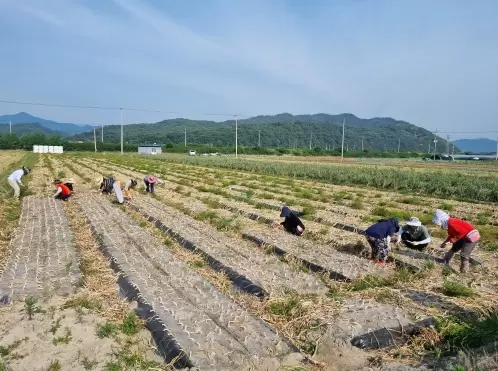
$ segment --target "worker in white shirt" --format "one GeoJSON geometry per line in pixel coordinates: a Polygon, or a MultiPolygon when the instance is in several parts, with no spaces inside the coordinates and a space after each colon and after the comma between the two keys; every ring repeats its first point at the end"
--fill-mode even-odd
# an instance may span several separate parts
{"type": "Polygon", "coordinates": [[[8,181],[9,185],[13,188],[14,192],[14,197],[18,199],[19,199],[20,195],[20,187],[18,186],[24,186],[21,180],[22,176],[27,175],[31,170],[28,168],[23,167],[22,169],[16,170],[8,177],[8,181]]]}

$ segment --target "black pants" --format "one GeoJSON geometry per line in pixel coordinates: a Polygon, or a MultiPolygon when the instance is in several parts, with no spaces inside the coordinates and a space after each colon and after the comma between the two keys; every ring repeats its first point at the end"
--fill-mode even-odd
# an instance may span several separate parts
{"type": "Polygon", "coordinates": [[[73,184],[71,183],[66,183],[64,184],[68,187],[71,192],[73,192],[73,184]]]}
{"type": "Polygon", "coordinates": [[[410,238],[410,236],[405,232],[401,234],[401,239],[405,246],[406,246],[412,249],[418,250],[420,251],[424,249],[429,245],[428,243],[415,245],[409,242],[410,238]]]}
{"type": "Polygon", "coordinates": [[[69,199],[71,195],[64,195],[61,193],[60,193],[54,198],[63,200],[67,200],[69,199]]]}
{"type": "Polygon", "coordinates": [[[154,187],[155,183],[149,183],[148,181],[144,180],[144,183],[146,187],[146,192],[154,193],[154,187]]]}

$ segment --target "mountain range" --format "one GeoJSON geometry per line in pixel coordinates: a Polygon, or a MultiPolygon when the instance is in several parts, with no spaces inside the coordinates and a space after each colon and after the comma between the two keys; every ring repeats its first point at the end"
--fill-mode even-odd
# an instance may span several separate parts
{"type": "MultiPolygon", "coordinates": [[[[342,122],[345,121],[345,148],[351,151],[365,149],[387,151],[407,151],[420,152],[433,151],[433,133],[425,129],[406,122],[387,117],[364,119],[348,113],[333,115],[328,114],[296,115],[283,113],[269,116],[259,116],[238,120],[238,141],[240,146],[250,146],[300,148],[316,147],[333,149],[341,146],[342,132],[342,122]]],[[[126,142],[135,144],[147,142],[179,144],[184,142],[187,131],[187,145],[200,144],[218,146],[233,146],[235,137],[235,120],[230,120],[221,122],[176,118],[153,123],[126,124],[124,137],[126,142]]],[[[10,132],[8,121],[12,121],[12,132],[17,134],[38,133],[58,135],[71,140],[93,141],[93,127],[89,125],[80,125],[69,123],[62,123],[33,116],[25,112],[15,114],[0,116],[0,133],[10,132]]],[[[496,152],[496,140],[483,139],[465,139],[454,141],[455,151],[476,152],[496,152]]],[[[120,125],[105,126],[104,133],[104,142],[120,142],[120,125]]],[[[444,152],[446,140],[439,137],[437,147],[444,152]]],[[[97,134],[100,138],[100,127],[97,134]]]]}
{"type": "MultiPolygon", "coordinates": [[[[259,116],[238,120],[238,145],[243,146],[254,147],[258,146],[276,148],[280,147],[291,148],[313,148],[332,149],[341,147],[342,131],[342,122],[345,121],[345,149],[351,151],[364,149],[374,151],[399,151],[422,152],[427,151],[434,138],[431,132],[404,121],[400,121],[386,117],[363,119],[348,113],[336,115],[325,114],[297,115],[283,113],[271,116],[259,116]]],[[[235,146],[235,120],[219,122],[178,118],[150,124],[130,124],[126,126],[124,137],[126,142],[131,143],[152,142],[166,144],[180,144],[185,142],[185,130],[188,145],[198,144],[218,146],[235,146]]],[[[104,141],[120,141],[120,125],[105,126],[104,141]]],[[[93,132],[77,134],[72,139],[85,141],[93,139],[93,132]]]]}
{"type": "Polygon", "coordinates": [[[6,115],[0,116],[0,132],[9,132],[9,121],[12,125],[12,131],[15,133],[24,133],[37,132],[47,134],[56,134],[65,137],[73,136],[73,135],[93,130],[93,127],[88,125],[80,125],[69,123],[61,123],[33,116],[25,112],[21,112],[13,115],[6,115]]]}
{"type": "Polygon", "coordinates": [[[478,138],[476,139],[465,139],[455,140],[454,143],[460,150],[464,152],[481,153],[496,153],[497,149],[497,141],[485,138],[478,138]]]}

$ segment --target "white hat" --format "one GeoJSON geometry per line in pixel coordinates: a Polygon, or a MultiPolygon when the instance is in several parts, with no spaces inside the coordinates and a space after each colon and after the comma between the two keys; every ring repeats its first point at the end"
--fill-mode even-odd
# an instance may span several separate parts
{"type": "Polygon", "coordinates": [[[416,217],[411,217],[406,223],[407,225],[417,227],[421,226],[422,224],[418,218],[416,217]]]}

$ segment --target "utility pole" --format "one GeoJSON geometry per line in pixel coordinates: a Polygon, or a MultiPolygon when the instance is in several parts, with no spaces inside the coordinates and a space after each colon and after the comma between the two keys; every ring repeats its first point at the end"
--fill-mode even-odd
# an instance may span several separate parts
{"type": "Polygon", "coordinates": [[[400,151],[400,139],[399,137],[398,144],[398,154],[400,151]]]}
{"type": "Polygon", "coordinates": [[[123,121],[122,108],[120,108],[120,116],[121,132],[121,155],[123,155],[123,121]]]}
{"type": "Polygon", "coordinates": [[[435,161],[436,154],[437,142],[437,131],[438,133],[437,128],[435,133],[434,140],[434,155],[433,160],[435,161]]]}
{"type": "Polygon", "coordinates": [[[94,147],[96,153],[97,151],[96,136],[96,128],[94,125],[94,147]]]}
{"type": "Polygon", "coordinates": [[[450,153],[449,148],[449,144],[450,136],[451,135],[447,134],[446,142],[447,152],[448,156],[450,153]]]}
{"type": "Polygon", "coordinates": [[[258,147],[261,147],[261,130],[258,130],[258,147]]]}
{"type": "Polygon", "coordinates": [[[311,152],[312,146],[312,138],[313,132],[311,129],[310,137],[310,141],[309,148],[311,152]]]}
{"type": "Polygon", "coordinates": [[[428,153],[429,155],[431,152],[431,140],[429,140],[428,153]]]}
{"type": "Polygon", "coordinates": [[[12,133],[12,123],[10,119],[9,122],[9,133],[12,133]]]}
{"type": "Polygon", "coordinates": [[[497,141],[496,145],[497,143],[496,148],[496,156],[495,160],[497,160],[498,162],[498,135],[497,137],[497,141]]]}
{"type": "Polygon", "coordinates": [[[238,156],[238,119],[236,114],[235,117],[235,125],[236,123],[235,130],[235,151],[236,159],[238,156]]]}
{"type": "Polygon", "coordinates": [[[341,155],[341,160],[345,159],[344,158],[344,144],[345,128],[345,117],[343,120],[342,140],[341,155]]]}
{"type": "Polygon", "coordinates": [[[184,146],[187,147],[187,133],[186,126],[184,126],[184,146]]]}
{"type": "Polygon", "coordinates": [[[361,144],[361,150],[363,153],[364,149],[364,137],[362,137],[361,144]]]}
{"type": "Polygon", "coordinates": [[[102,125],[101,137],[101,141],[103,144],[104,140],[104,125],[102,125]]]}

